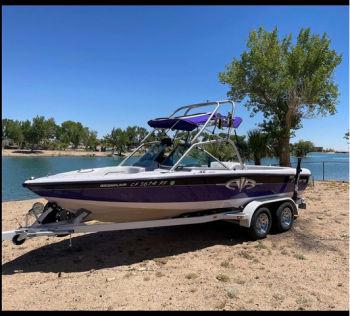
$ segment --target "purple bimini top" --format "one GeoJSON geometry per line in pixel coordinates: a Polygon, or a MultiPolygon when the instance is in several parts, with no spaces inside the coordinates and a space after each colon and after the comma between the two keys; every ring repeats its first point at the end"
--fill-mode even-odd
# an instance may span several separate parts
{"type": "MultiPolygon", "coordinates": [[[[199,126],[204,124],[208,119],[211,113],[200,113],[196,114],[187,116],[182,116],[171,118],[157,118],[153,120],[148,121],[149,126],[155,128],[170,128],[174,130],[180,130],[191,131],[199,126]]],[[[222,127],[229,127],[229,121],[228,116],[223,116],[218,113],[213,116],[212,121],[216,122],[217,119],[222,119],[222,127]]],[[[242,123],[242,118],[238,117],[234,117],[230,126],[236,128],[242,123]]]]}

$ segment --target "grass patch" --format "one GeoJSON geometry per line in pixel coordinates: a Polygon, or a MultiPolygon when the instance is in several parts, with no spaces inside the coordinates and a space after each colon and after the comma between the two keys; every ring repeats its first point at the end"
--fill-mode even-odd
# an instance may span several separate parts
{"type": "Polygon", "coordinates": [[[237,298],[238,291],[233,287],[228,288],[226,289],[227,295],[228,297],[232,299],[233,298],[237,298]]]}
{"type": "Polygon", "coordinates": [[[252,260],[255,258],[246,251],[243,250],[239,252],[238,255],[248,260],[252,260]]]}
{"type": "Polygon", "coordinates": [[[277,301],[282,302],[285,298],[282,294],[278,293],[277,294],[273,294],[273,298],[277,301]]]}
{"type": "Polygon", "coordinates": [[[224,261],[222,262],[221,262],[220,266],[225,268],[229,268],[230,264],[228,261],[224,261]]]}
{"type": "Polygon", "coordinates": [[[241,285],[245,284],[245,280],[243,280],[239,278],[236,278],[235,277],[234,282],[241,285]]]}
{"type": "Polygon", "coordinates": [[[193,279],[195,279],[199,277],[199,275],[195,273],[189,273],[185,275],[186,278],[190,280],[193,279]]]}
{"type": "Polygon", "coordinates": [[[220,309],[220,310],[224,309],[225,305],[226,305],[226,301],[222,301],[224,302],[220,302],[217,304],[215,306],[216,309],[220,309]]]}
{"type": "Polygon", "coordinates": [[[254,247],[259,250],[266,249],[267,249],[269,248],[260,241],[258,241],[258,242],[254,247]]]}
{"type": "Polygon", "coordinates": [[[343,239],[349,239],[349,235],[347,234],[342,234],[339,236],[343,239]]]}
{"type": "Polygon", "coordinates": [[[224,274],[220,274],[216,276],[216,279],[220,281],[221,282],[229,282],[230,279],[229,276],[228,276],[224,274]]]}
{"type": "Polygon", "coordinates": [[[308,300],[306,298],[302,297],[298,297],[296,300],[296,303],[299,305],[304,305],[308,303],[308,300]]]}
{"type": "Polygon", "coordinates": [[[157,258],[153,259],[154,263],[155,261],[157,265],[165,265],[169,260],[169,258],[168,257],[165,257],[161,258],[157,258]]]}
{"type": "Polygon", "coordinates": [[[142,267],[145,267],[147,264],[148,263],[146,259],[145,261],[143,261],[140,263],[138,264],[142,267]]]}
{"type": "Polygon", "coordinates": [[[161,277],[165,275],[166,274],[161,273],[163,272],[158,271],[154,274],[158,277],[161,277]]]}
{"type": "Polygon", "coordinates": [[[294,257],[299,260],[306,260],[305,256],[302,254],[295,254],[294,257]]]}
{"type": "Polygon", "coordinates": [[[271,245],[273,249],[277,249],[278,247],[276,242],[272,242],[271,245]]]}
{"type": "Polygon", "coordinates": [[[134,273],[128,272],[124,275],[124,278],[130,278],[133,274],[134,273]]]}
{"type": "Polygon", "coordinates": [[[289,255],[288,250],[287,252],[284,248],[281,252],[282,255],[289,255]]]}

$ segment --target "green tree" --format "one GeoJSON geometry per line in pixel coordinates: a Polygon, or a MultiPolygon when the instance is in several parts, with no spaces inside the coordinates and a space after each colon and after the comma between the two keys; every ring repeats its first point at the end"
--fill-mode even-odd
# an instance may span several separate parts
{"type": "Polygon", "coordinates": [[[44,149],[56,149],[55,143],[56,141],[56,132],[57,126],[55,122],[54,118],[50,118],[47,120],[44,119],[43,126],[44,135],[42,140],[41,143],[41,147],[44,149]]]}
{"type": "Polygon", "coordinates": [[[29,147],[31,142],[31,121],[27,120],[23,121],[21,121],[21,129],[23,134],[23,138],[24,138],[23,142],[21,146],[21,148],[29,147]]]}
{"type": "Polygon", "coordinates": [[[109,143],[112,145],[114,150],[117,150],[119,156],[121,156],[123,152],[127,149],[128,139],[129,141],[126,131],[125,131],[120,128],[113,128],[110,134],[107,136],[108,142],[109,143]]]}
{"type": "Polygon", "coordinates": [[[307,141],[301,140],[291,146],[293,154],[298,157],[304,157],[310,152],[312,152],[315,146],[314,145],[311,141],[307,141]]]}
{"type": "Polygon", "coordinates": [[[225,71],[219,74],[220,83],[228,84],[230,88],[228,95],[233,101],[245,101],[244,105],[251,111],[251,115],[260,112],[265,116],[261,127],[270,134],[273,129],[278,138],[278,150],[280,165],[285,166],[290,166],[290,157],[289,148],[290,138],[294,130],[301,128],[301,119],[307,117],[316,117],[335,113],[338,94],[338,88],[332,77],[336,66],[341,62],[342,57],[330,48],[330,41],[325,33],[321,36],[312,34],[309,28],[300,30],[296,43],[292,45],[292,35],[286,36],[279,41],[277,27],[271,32],[267,32],[262,28],[250,32],[247,44],[247,50],[241,54],[240,59],[234,58],[231,64],[226,67],[225,71]]]}
{"type": "Polygon", "coordinates": [[[350,131],[346,132],[343,138],[347,140],[348,142],[349,140],[349,132],[350,131]]]}
{"type": "Polygon", "coordinates": [[[32,122],[26,121],[24,123],[24,127],[23,132],[27,147],[28,145],[32,151],[39,146],[40,142],[45,138],[46,132],[46,122],[44,117],[42,116],[37,116],[33,118],[32,122]]]}
{"type": "Polygon", "coordinates": [[[23,133],[21,127],[21,122],[17,120],[6,119],[2,119],[2,137],[3,141],[6,138],[11,140],[11,141],[19,146],[23,143],[24,139],[23,133]]]}
{"type": "Polygon", "coordinates": [[[141,141],[145,138],[148,133],[147,129],[146,129],[142,127],[136,127],[136,144],[140,144],[141,141]]]}
{"type": "Polygon", "coordinates": [[[84,145],[86,149],[90,149],[95,151],[97,146],[99,142],[97,138],[97,132],[89,129],[89,128],[86,127],[85,130],[84,145]]]}
{"type": "MultiPolygon", "coordinates": [[[[233,148],[232,144],[225,142],[218,143],[214,143],[205,145],[204,148],[210,153],[219,159],[219,160],[226,161],[238,160],[233,148]]],[[[245,135],[232,135],[230,138],[235,144],[243,161],[250,158],[249,154],[247,142],[245,140],[245,135]]],[[[217,139],[212,134],[204,133],[203,140],[208,140],[217,139]]],[[[223,133],[219,133],[218,135],[224,138],[228,136],[223,133]]]]}
{"type": "Polygon", "coordinates": [[[64,143],[68,142],[73,144],[74,148],[77,148],[84,139],[85,136],[86,138],[86,131],[81,123],[72,121],[68,120],[70,121],[66,121],[61,124],[60,136],[60,140],[64,143]]]}
{"type": "Polygon", "coordinates": [[[132,147],[134,147],[137,143],[137,126],[128,126],[125,131],[128,140],[127,141],[126,147],[127,145],[128,150],[132,147]]]}
{"type": "Polygon", "coordinates": [[[248,134],[248,139],[247,143],[249,148],[250,158],[254,160],[255,165],[261,165],[261,159],[265,157],[270,155],[269,143],[269,139],[267,134],[258,129],[255,129],[248,131],[247,136],[248,134]]]}

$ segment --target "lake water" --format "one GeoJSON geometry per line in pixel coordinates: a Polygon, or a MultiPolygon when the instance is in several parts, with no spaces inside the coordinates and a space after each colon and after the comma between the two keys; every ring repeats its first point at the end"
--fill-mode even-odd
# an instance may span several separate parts
{"type": "MultiPolygon", "coordinates": [[[[39,177],[57,173],[80,169],[101,167],[117,165],[121,158],[109,157],[2,157],[2,201],[28,199],[38,197],[28,189],[21,187],[24,181],[32,176],[39,177]]],[[[349,181],[349,154],[343,154],[311,153],[306,157],[302,159],[302,167],[310,169],[315,180],[322,180],[323,176],[323,161],[324,163],[324,178],[327,180],[338,180],[349,181]]],[[[279,160],[272,158],[267,158],[262,161],[265,165],[273,164],[277,164],[279,160]]],[[[291,161],[293,166],[296,166],[296,158],[292,156],[291,161]]]]}

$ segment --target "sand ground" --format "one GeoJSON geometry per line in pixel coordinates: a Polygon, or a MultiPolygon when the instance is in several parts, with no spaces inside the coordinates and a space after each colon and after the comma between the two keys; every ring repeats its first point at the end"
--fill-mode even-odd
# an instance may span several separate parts
{"type": "MultiPolygon", "coordinates": [[[[302,210],[291,231],[281,234],[272,234],[262,241],[250,241],[244,233],[229,223],[213,223],[197,225],[78,235],[73,238],[73,249],[68,248],[68,238],[42,237],[26,241],[22,246],[15,246],[9,241],[2,242],[2,306],[4,310],[297,310],[349,310],[349,224],[348,183],[324,182],[315,182],[315,187],[308,188],[304,195],[308,204],[307,210],[302,210]]],[[[3,230],[16,228],[19,219],[32,205],[32,201],[3,202],[3,230]]]]}

